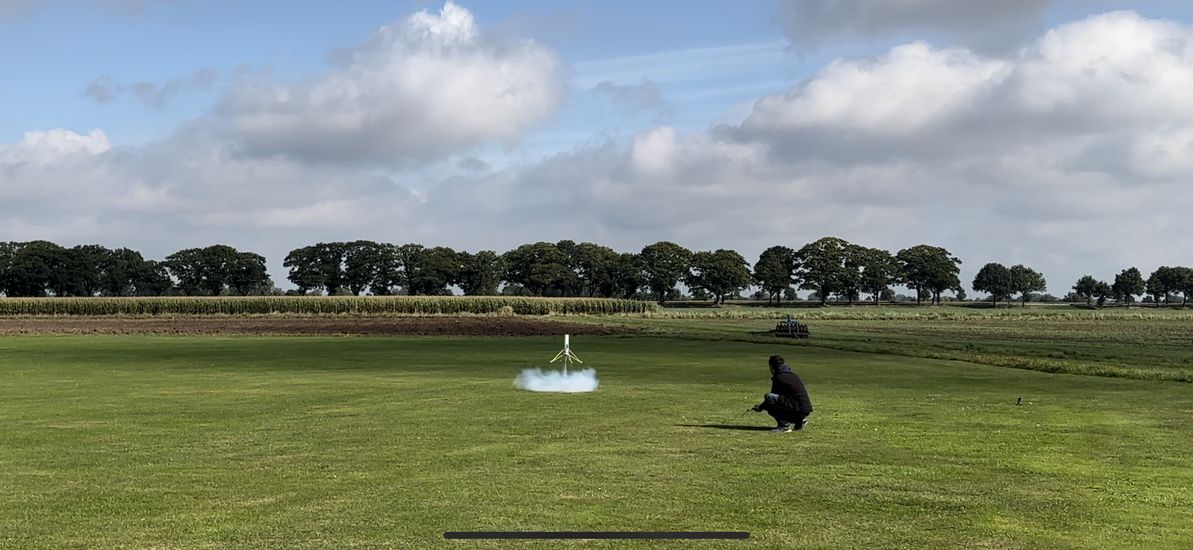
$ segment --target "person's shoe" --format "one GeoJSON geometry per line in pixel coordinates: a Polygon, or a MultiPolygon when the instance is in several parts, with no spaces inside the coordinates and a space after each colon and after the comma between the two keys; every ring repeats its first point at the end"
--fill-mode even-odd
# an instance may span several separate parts
{"type": "Polygon", "coordinates": [[[797,430],[801,430],[805,428],[808,422],[808,417],[804,417],[800,422],[798,426],[793,429],[797,430]]]}
{"type": "Polygon", "coordinates": [[[794,431],[794,426],[790,424],[781,425],[771,430],[772,432],[779,433],[786,433],[794,431]]]}

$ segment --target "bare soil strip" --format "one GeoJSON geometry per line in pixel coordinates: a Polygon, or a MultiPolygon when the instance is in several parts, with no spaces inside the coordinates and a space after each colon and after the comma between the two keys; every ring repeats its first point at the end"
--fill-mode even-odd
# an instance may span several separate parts
{"type": "Polygon", "coordinates": [[[408,335],[431,336],[523,336],[573,334],[578,335],[605,335],[628,332],[624,329],[594,324],[521,317],[193,317],[0,317],[0,335],[67,334],[152,335],[200,335],[237,334],[260,335],[408,335]]]}

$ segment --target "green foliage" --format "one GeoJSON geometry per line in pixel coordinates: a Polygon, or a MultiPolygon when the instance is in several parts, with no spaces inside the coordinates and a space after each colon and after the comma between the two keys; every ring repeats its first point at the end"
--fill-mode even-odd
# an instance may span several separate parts
{"type": "Polygon", "coordinates": [[[634,298],[645,285],[645,274],[640,255],[636,253],[620,253],[611,261],[610,276],[613,286],[612,296],[623,298],[634,298]]]}
{"type": "Polygon", "coordinates": [[[1148,293],[1155,296],[1155,301],[1159,302],[1161,295],[1164,299],[1165,303],[1169,303],[1169,295],[1176,293],[1182,293],[1182,306],[1187,305],[1188,298],[1193,292],[1193,269],[1185,267],[1179,267],[1161,266],[1151,275],[1146,283],[1148,293]]]}
{"type": "Polygon", "coordinates": [[[618,286],[616,278],[619,257],[619,253],[606,246],[585,242],[576,246],[573,251],[573,263],[579,283],[579,294],[585,296],[595,296],[612,297],[618,294],[618,286]]]}
{"type": "Polygon", "coordinates": [[[203,250],[198,248],[191,248],[178,251],[168,256],[165,263],[170,273],[178,282],[179,289],[186,295],[191,296],[203,294],[205,290],[214,287],[214,292],[207,290],[207,294],[219,295],[223,288],[222,274],[215,272],[215,266],[211,266],[206,260],[203,250]]]}
{"type": "Polygon", "coordinates": [[[11,278],[15,275],[12,271],[13,262],[17,253],[22,246],[22,243],[0,241],[0,293],[6,293],[12,296],[10,288],[11,278]]]}
{"type": "MultiPolygon", "coordinates": [[[[451,294],[447,287],[454,284],[458,281],[460,270],[458,254],[452,249],[447,247],[434,247],[422,250],[418,257],[418,262],[408,276],[410,283],[410,294],[431,296],[451,294]]],[[[409,269],[408,265],[403,269],[409,269]]]]}
{"type": "Polygon", "coordinates": [[[313,290],[317,290],[324,286],[325,279],[320,269],[318,260],[319,254],[318,245],[303,247],[293,250],[284,259],[283,266],[289,270],[287,279],[296,286],[298,294],[305,294],[313,290]]]}
{"type": "Polygon", "coordinates": [[[888,251],[874,248],[856,247],[850,254],[850,264],[855,265],[860,269],[858,284],[860,290],[871,294],[877,305],[886,293],[888,299],[894,295],[889,286],[898,282],[901,274],[899,263],[888,251]]]}
{"type": "Polygon", "coordinates": [[[689,272],[685,278],[686,284],[693,289],[701,289],[710,292],[717,303],[723,303],[726,296],[737,293],[751,284],[753,280],[748,263],[741,255],[731,250],[720,249],[713,252],[696,252],[691,258],[689,272]]]}
{"type": "Polygon", "coordinates": [[[1098,291],[1100,281],[1089,275],[1084,275],[1076,282],[1072,289],[1078,297],[1087,300],[1087,304],[1091,304],[1096,291],[1098,291]]]}
{"type": "Polygon", "coordinates": [[[953,256],[944,248],[924,244],[915,246],[899,251],[896,256],[903,276],[902,282],[916,291],[917,303],[922,302],[922,296],[925,292],[929,293],[934,303],[939,304],[942,291],[960,288],[959,276],[961,260],[953,256]]]}
{"type": "Polygon", "coordinates": [[[505,253],[503,259],[506,266],[505,280],[510,283],[522,286],[534,296],[555,295],[564,295],[568,290],[576,285],[576,276],[571,263],[571,258],[555,244],[547,242],[540,242],[531,244],[525,244],[505,253]]]}
{"type": "Polygon", "coordinates": [[[772,246],[761,253],[758,261],[755,263],[753,273],[755,281],[768,296],[768,300],[779,301],[784,297],[784,292],[792,287],[797,282],[795,275],[797,266],[796,261],[795,250],[785,246],[772,246]]]}
{"type": "Polygon", "coordinates": [[[1113,295],[1113,292],[1110,285],[1103,281],[1097,281],[1097,282],[1093,290],[1093,295],[1097,300],[1097,306],[1102,307],[1107,299],[1113,295]]]}
{"type": "Polygon", "coordinates": [[[826,302],[828,295],[836,293],[845,293],[857,287],[857,273],[852,266],[846,266],[847,257],[852,252],[850,243],[835,237],[825,237],[807,245],[796,251],[797,277],[801,282],[800,288],[816,291],[822,305],[826,302]]]}
{"type": "Polygon", "coordinates": [[[384,280],[382,275],[391,273],[395,268],[392,254],[387,250],[388,246],[376,242],[365,240],[359,240],[342,244],[343,253],[342,262],[342,281],[353,295],[360,295],[371,287],[387,287],[384,291],[378,292],[379,288],[373,288],[374,293],[383,294],[388,293],[388,281],[379,283],[384,280]]]}
{"type": "Polygon", "coordinates": [[[126,296],[135,294],[138,286],[143,282],[146,275],[146,262],[139,252],[126,248],[120,248],[107,253],[102,261],[102,267],[99,271],[98,278],[98,288],[101,293],[108,296],[126,296]]]}
{"type": "Polygon", "coordinates": [[[99,292],[102,275],[111,251],[102,246],[93,244],[76,246],[67,250],[63,268],[63,286],[56,294],[62,296],[92,296],[99,292]]]}
{"type": "Polygon", "coordinates": [[[245,252],[239,252],[228,257],[224,266],[226,273],[226,281],[229,288],[234,292],[241,295],[258,294],[264,294],[272,288],[272,282],[268,276],[264,257],[255,253],[245,252]]]}
{"type": "Polygon", "coordinates": [[[1035,292],[1044,292],[1047,288],[1047,283],[1045,277],[1040,273],[1031,268],[1018,263],[1010,268],[1010,273],[1012,285],[1011,292],[1021,294],[1021,301],[1025,308],[1029,294],[1035,292]]]}
{"type": "Polygon", "coordinates": [[[1190,295],[1193,295],[1193,268],[1185,267],[1177,267],[1177,276],[1176,287],[1182,294],[1182,305],[1187,305],[1190,295]]]}
{"type": "Polygon", "coordinates": [[[644,283],[655,296],[658,303],[664,303],[667,299],[668,293],[675,289],[676,284],[687,274],[690,264],[692,253],[687,249],[674,243],[666,241],[660,241],[643,248],[639,256],[644,275],[644,283]]]}
{"type": "Polygon", "coordinates": [[[1122,301],[1129,306],[1134,299],[1134,296],[1143,294],[1146,290],[1146,284],[1140,271],[1135,266],[1122,271],[1116,276],[1112,287],[1112,291],[1116,298],[1122,301]]]}
{"type": "Polygon", "coordinates": [[[979,270],[972,284],[972,288],[976,291],[989,293],[992,301],[996,307],[999,298],[1009,298],[1015,290],[1015,281],[1012,271],[1002,264],[996,263],[988,263],[979,270]]]}
{"type": "Polygon", "coordinates": [[[162,296],[173,286],[173,282],[169,275],[168,270],[164,262],[151,260],[144,262],[134,277],[133,285],[137,296],[162,296]]]}
{"type": "Polygon", "coordinates": [[[471,296],[482,296],[497,295],[505,269],[504,259],[494,251],[485,250],[473,254],[466,252],[458,252],[458,260],[460,267],[458,283],[465,294],[471,296]]]}
{"type": "Polygon", "coordinates": [[[10,243],[5,254],[9,256],[4,277],[4,290],[7,296],[22,296],[29,297],[44,296],[48,292],[63,294],[69,293],[69,287],[67,283],[69,258],[67,249],[51,242],[38,240],[25,243],[10,243]]]}
{"type": "Polygon", "coordinates": [[[241,294],[246,294],[273,286],[265,270],[265,260],[262,256],[252,253],[242,253],[229,246],[223,245],[214,245],[204,248],[195,248],[182,250],[167,256],[165,264],[171,275],[177,280],[180,291],[189,296],[201,295],[218,296],[228,290],[241,294]]]}

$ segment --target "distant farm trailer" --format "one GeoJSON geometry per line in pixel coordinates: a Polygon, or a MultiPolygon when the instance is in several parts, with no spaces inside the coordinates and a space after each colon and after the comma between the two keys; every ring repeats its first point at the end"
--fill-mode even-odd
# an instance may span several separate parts
{"type": "Polygon", "coordinates": [[[784,320],[779,322],[774,329],[774,336],[797,338],[810,338],[810,331],[808,325],[795,320],[789,316],[784,320]]]}
{"type": "Polygon", "coordinates": [[[475,296],[249,296],[245,297],[164,297],[0,298],[0,315],[11,316],[61,315],[68,316],[143,315],[402,315],[511,314],[522,315],[612,314],[637,314],[661,311],[656,303],[644,301],[597,298],[559,298],[475,296]]]}

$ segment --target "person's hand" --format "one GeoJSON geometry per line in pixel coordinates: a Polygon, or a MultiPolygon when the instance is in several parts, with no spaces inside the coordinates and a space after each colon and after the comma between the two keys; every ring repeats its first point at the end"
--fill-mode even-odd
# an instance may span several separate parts
{"type": "Polygon", "coordinates": [[[761,404],[752,407],[750,410],[754,412],[760,412],[763,410],[761,404]]]}

